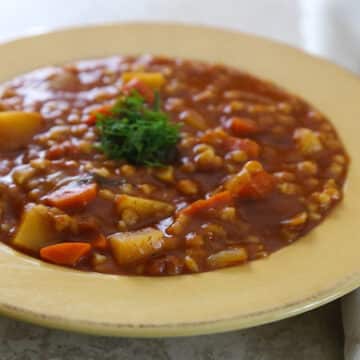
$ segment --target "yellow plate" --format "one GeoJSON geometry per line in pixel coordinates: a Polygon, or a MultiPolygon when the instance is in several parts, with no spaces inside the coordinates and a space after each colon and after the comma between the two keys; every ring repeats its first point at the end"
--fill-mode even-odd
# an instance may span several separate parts
{"type": "Polygon", "coordinates": [[[150,53],[222,62],[274,81],[309,101],[327,115],[336,126],[351,156],[352,161],[345,192],[345,199],[327,219],[308,236],[263,260],[253,262],[248,265],[203,274],[161,278],[116,276],[74,271],[46,264],[18,253],[4,245],[0,246],[0,310],[3,314],[47,326],[102,335],[127,336],[179,336],[219,332],[253,326],[291,316],[311,309],[343,295],[360,285],[360,237],[357,229],[360,213],[360,100],[360,81],[356,77],[332,64],[309,56],[295,49],[252,36],[210,28],[164,24],[122,24],[115,25],[70,29],[17,40],[0,46],[0,81],[38,67],[74,60],[118,54],[131,54],[150,53]]]}

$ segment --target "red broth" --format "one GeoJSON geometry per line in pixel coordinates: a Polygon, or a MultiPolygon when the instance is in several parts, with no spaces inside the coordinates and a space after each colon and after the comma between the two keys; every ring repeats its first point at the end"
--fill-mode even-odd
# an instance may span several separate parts
{"type": "Polygon", "coordinates": [[[30,255],[57,264],[83,270],[116,274],[153,275],[173,275],[207,271],[240,264],[263,257],[297,240],[321,222],[341,199],[349,160],[334,127],[321,113],[301,99],[270,83],[258,79],[244,72],[222,65],[162,57],[143,56],[139,57],[117,56],[111,58],[76,62],[64,66],[44,68],[16,78],[1,86],[0,107],[3,114],[14,111],[37,112],[42,124],[21,144],[0,133],[0,240],[30,255]],[[176,157],[164,167],[138,166],[119,159],[110,159],[94,145],[99,141],[98,127],[88,119],[102,109],[110,107],[124,91],[124,73],[133,72],[161,74],[164,81],[159,90],[161,108],[169,117],[172,123],[181,123],[180,140],[176,146],[176,157]]]}

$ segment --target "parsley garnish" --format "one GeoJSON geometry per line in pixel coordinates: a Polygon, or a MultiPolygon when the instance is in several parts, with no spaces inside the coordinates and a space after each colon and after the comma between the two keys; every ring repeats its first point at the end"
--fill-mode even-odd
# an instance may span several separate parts
{"type": "Polygon", "coordinates": [[[155,99],[153,108],[146,106],[144,99],[139,93],[134,90],[129,96],[124,96],[119,99],[110,110],[108,114],[104,114],[98,113],[96,125],[100,133],[100,143],[98,148],[103,151],[108,158],[118,160],[122,159],[136,165],[157,166],[162,166],[174,159],[176,152],[176,144],[180,138],[179,129],[180,125],[171,123],[166,113],[160,111],[160,101],[159,94],[155,92],[155,99]]]}

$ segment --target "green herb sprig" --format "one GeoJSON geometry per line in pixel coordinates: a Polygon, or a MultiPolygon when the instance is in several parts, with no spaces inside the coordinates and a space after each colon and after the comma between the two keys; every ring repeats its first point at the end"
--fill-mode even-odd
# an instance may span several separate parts
{"type": "Polygon", "coordinates": [[[143,97],[135,90],[128,96],[124,96],[119,99],[110,110],[108,114],[96,114],[97,121],[96,125],[100,133],[100,143],[98,147],[108,158],[118,160],[122,159],[136,165],[142,165],[158,167],[163,166],[173,160],[176,154],[176,145],[180,138],[180,124],[172,124],[169,119],[167,114],[160,110],[160,101],[159,94],[155,92],[155,100],[152,108],[147,106],[143,97]]]}

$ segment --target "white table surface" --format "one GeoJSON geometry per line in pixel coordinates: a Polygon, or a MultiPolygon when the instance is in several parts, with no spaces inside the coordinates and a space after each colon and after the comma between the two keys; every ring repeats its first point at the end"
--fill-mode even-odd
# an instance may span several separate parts
{"type": "MultiPolygon", "coordinates": [[[[0,41],[19,36],[66,26],[131,20],[174,21],[222,26],[268,37],[300,47],[314,54],[328,58],[360,74],[360,0],[30,0],[0,0],[0,41]]],[[[338,360],[343,358],[343,334],[339,304],[335,302],[319,309],[294,318],[256,328],[224,334],[177,339],[164,339],[156,340],[101,338],[50,330],[0,317],[0,360],[6,360],[116,360],[138,359],[171,360],[279,360],[283,359],[300,360],[338,360]]]]}

